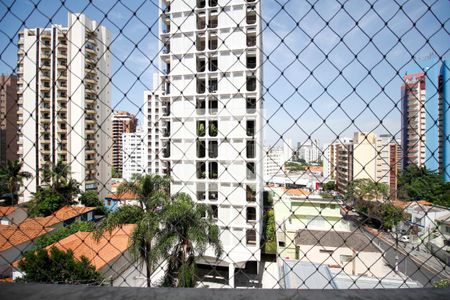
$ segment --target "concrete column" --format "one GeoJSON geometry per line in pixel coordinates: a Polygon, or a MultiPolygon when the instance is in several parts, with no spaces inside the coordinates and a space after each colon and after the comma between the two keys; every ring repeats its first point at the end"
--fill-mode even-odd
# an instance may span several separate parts
{"type": "Polygon", "coordinates": [[[232,263],[230,263],[229,266],[229,285],[231,288],[235,288],[235,265],[232,263]]]}

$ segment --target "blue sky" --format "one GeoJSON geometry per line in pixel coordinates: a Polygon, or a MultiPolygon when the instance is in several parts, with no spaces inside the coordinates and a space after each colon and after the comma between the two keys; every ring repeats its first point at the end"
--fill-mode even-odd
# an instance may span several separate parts
{"type": "MultiPolygon", "coordinates": [[[[282,138],[292,138],[294,142],[306,140],[309,136],[327,142],[338,136],[352,135],[355,130],[397,134],[400,128],[400,115],[399,106],[401,78],[408,70],[417,70],[425,59],[443,57],[449,58],[450,4],[447,0],[434,1],[352,0],[347,1],[263,0],[264,85],[265,117],[267,122],[265,130],[265,144],[274,145],[282,138]]],[[[91,0],[70,0],[63,3],[56,0],[29,1],[25,0],[1,0],[0,5],[0,73],[12,73],[16,67],[17,33],[22,27],[44,27],[51,23],[67,24],[67,11],[83,12],[110,29],[113,37],[113,108],[127,110],[139,115],[143,102],[143,91],[152,88],[152,73],[156,71],[158,60],[158,9],[156,0],[91,0]]]]}

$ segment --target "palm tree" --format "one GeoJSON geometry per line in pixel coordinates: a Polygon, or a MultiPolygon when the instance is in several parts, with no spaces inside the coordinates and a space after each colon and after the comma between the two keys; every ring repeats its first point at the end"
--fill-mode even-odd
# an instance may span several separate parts
{"type": "Polygon", "coordinates": [[[130,192],[135,194],[140,204],[139,206],[123,206],[116,211],[108,215],[97,231],[96,236],[100,237],[104,231],[111,231],[121,226],[122,224],[133,223],[137,225],[131,236],[131,241],[130,252],[135,260],[139,262],[141,266],[145,265],[146,271],[146,279],[147,287],[151,286],[152,263],[151,256],[152,242],[159,229],[160,220],[159,213],[168,200],[170,180],[166,177],[162,177],[157,175],[151,175],[139,176],[134,177],[132,181],[121,184],[118,189],[118,193],[130,192]]]}
{"type": "Polygon", "coordinates": [[[70,177],[70,167],[62,161],[58,161],[56,164],[44,166],[41,170],[43,179],[43,181],[47,183],[53,192],[63,197],[66,203],[64,204],[73,204],[73,199],[80,191],[80,184],[74,179],[70,177]]]}
{"type": "Polygon", "coordinates": [[[0,167],[0,181],[4,184],[6,189],[9,193],[9,198],[10,196],[12,202],[18,198],[18,192],[22,184],[24,179],[28,179],[32,177],[31,173],[25,171],[21,171],[22,167],[23,167],[23,163],[18,160],[9,161],[4,165],[0,167]]]}
{"type": "Polygon", "coordinates": [[[219,229],[213,222],[211,209],[207,205],[194,203],[188,194],[181,193],[174,196],[171,202],[164,209],[161,213],[162,227],[158,232],[154,244],[155,244],[151,258],[153,263],[165,261],[167,265],[162,285],[173,287],[194,287],[196,283],[196,258],[199,254],[204,253],[208,246],[212,246],[218,259],[222,254],[222,246],[219,237],[219,229]]]}

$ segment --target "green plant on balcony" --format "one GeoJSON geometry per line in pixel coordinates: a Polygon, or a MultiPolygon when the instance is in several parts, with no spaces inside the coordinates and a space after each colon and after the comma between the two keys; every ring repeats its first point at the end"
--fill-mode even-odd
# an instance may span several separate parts
{"type": "Polygon", "coordinates": [[[203,123],[198,123],[197,131],[197,135],[200,136],[205,136],[205,124],[203,123]]]}
{"type": "Polygon", "coordinates": [[[215,123],[210,123],[209,128],[209,135],[212,136],[217,136],[218,131],[217,129],[217,125],[216,127],[215,123]]]}

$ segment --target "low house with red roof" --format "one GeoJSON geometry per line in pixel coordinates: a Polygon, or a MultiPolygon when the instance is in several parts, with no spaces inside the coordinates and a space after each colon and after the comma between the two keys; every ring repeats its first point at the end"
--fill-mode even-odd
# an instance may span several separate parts
{"type": "Polygon", "coordinates": [[[10,276],[11,271],[10,266],[11,263],[21,258],[26,251],[32,249],[35,240],[41,236],[46,234],[56,229],[69,225],[77,220],[88,221],[93,221],[96,207],[70,206],[65,206],[50,215],[46,217],[27,218],[17,225],[0,225],[0,276],[10,276]]]}
{"type": "Polygon", "coordinates": [[[28,222],[25,226],[19,225],[0,225],[0,277],[9,277],[11,274],[10,264],[21,257],[27,251],[31,249],[34,245],[34,241],[41,236],[50,232],[55,229],[49,227],[45,227],[37,223],[32,224],[28,222]]]}
{"type": "Polygon", "coordinates": [[[105,197],[104,204],[105,208],[109,210],[110,211],[116,211],[119,207],[129,205],[134,205],[139,206],[140,204],[138,195],[135,194],[130,192],[118,192],[109,194],[105,197]]]}
{"type": "Polygon", "coordinates": [[[25,209],[21,207],[17,206],[1,206],[0,209],[0,224],[3,225],[10,225],[14,224],[18,225],[19,224],[27,218],[27,213],[25,209]]]}
{"type": "MultiPolygon", "coordinates": [[[[146,269],[141,266],[133,259],[129,250],[131,243],[130,239],[135,228],[136,224],[126,224],[110,232],[106,231],[98,240],[94,237],[94,232],[78,232],[67,237],[45,248],[48,250],[55,247],[63,251],[71,250],[77,260],[84,256],[89,260],[92,266],[103,275],[105,283],[115,286],[127,286],[140,287],[146,285],[146,279],[143,270],[146,269]]],[[[13,279],[15,280],[25,275],[18,267],[19,260],[12,264],[13,268],[13,279]]]]}

